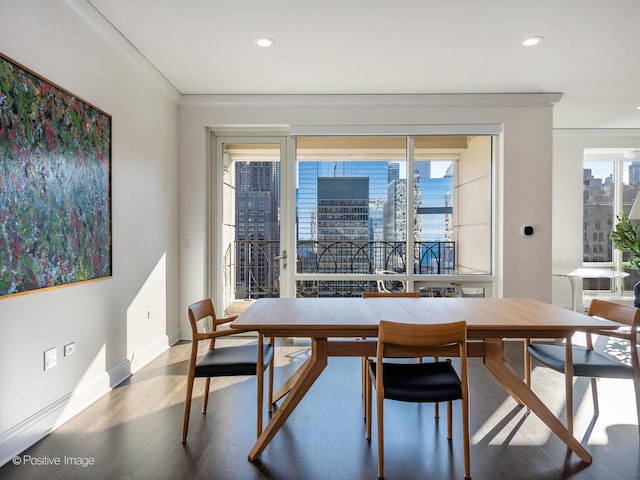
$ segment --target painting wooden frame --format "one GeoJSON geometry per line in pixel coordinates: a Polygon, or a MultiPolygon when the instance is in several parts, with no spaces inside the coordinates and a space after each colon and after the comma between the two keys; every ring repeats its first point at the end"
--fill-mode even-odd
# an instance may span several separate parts
{"type": "Polygon", "coordinates": [[[111,188],[111,116],[0,53],[0,219],[0,297],[112,276],[111,188]]]}

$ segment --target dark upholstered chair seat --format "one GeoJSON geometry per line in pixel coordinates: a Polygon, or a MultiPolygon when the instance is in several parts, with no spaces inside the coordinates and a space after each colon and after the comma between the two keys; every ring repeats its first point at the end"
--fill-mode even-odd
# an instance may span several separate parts
{"type": "MultiPolygon", "coordinates": [[[[624,364],[617,360],[595,351],[589,351],[587,348],[579,346],[572,346],[572,357],[574,369],[574,376],[585,377],[594,377],[617,378],[629,379],[633,378],[633,371],[632,367],[624,364]]],[[[550,368],[564,374],[566,347],[561,345],[532,344],[528,346],[528,353],[534,358],[550,368]]]]}
{"type": "MultiPolygon", "coordinates": [[[[257,367],[257,347],[256,343],[252,343],[246,345],[227,347],[222,347],[218,346],[214,349],[209,351],[197,362],[195,370],[195,377],[204,377],[256,375],[257,367]]],[[[269,365],[273,357],[273,346],[268,344],[264,344],[263,355],[263,365],[269,365]]]]}
{"type": "MultiPolygon", "coordinates": [[[[389,363],[384,362],[383,369],[384,398],[409,402],[440,402],[461,399],[462,395],[461,382],[455,370],[449,362],[434,362],[409,364],[389,363]]],[[[376,379],[376,364],[371,362],[369,366],[372,378],[376,379]]]]}

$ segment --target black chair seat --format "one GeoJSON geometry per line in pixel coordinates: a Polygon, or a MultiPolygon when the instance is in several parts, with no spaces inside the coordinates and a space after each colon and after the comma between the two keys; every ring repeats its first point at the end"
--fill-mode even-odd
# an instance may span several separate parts
{"type": "MultiPolygon", "coordinates": [[[[195,373],[196,377],[239,376],[243,376],[256,375],[257,365],[257,347],[256,343],[253,343],[244,345],[224,347],[216,346],[216,348],[207,352],[196,364],[195,373]]],[[[268,366],[273,357],[273,346],[265,344],[263,350],[263,365],[268,366]]]]}
{"type": "MultiPolygon", "coordinates": [[[[448,362],[430,362],[419,364],[405,364],[383,362],[384,398],[409,402],[440,402],[461,399],[462,395],[461,381],[452,365],[448,362]]],[[[373,378],[375,378],[376,370],[376,363],[370,363],[369,367],[373,378]]]]}
{"type": "MultiPolygon", "coordinates": [[[[572,357],[574,368],[574,376],[587,377],[596,377],[619,378],[628,379],[633,378],[633,370],[631,366],[626,365],[615,359],[606,356],[596,351],[590,351],[581,346],[572,346],[572,357]]],[[[565,345],[557,345],[532,344],[528,347],[528,351],[531,356],[547,366],[558,372],[563,373],[565,368],[565,345]]]]}

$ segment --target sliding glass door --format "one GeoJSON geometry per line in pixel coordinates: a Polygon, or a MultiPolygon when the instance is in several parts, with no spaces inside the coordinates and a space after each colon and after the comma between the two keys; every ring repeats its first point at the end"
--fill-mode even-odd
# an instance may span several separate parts
{"type": "Polygon", "coordinates": [[[421,137],[389,136],[364,137],[348,136],[297,137],[295,145],[296,194],[295,217],[295,240],[297,256],[295,275],[296,295],[328,297],[359,296],[365,291],[410,289],[431,296],[454,295],[486,295],[491,293],[492,259],[492,135],[482,136],[425,136],[421,137]]]}

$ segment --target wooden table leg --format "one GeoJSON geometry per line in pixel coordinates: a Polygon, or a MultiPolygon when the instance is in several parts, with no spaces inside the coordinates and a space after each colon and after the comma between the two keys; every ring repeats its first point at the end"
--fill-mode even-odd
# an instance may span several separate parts
{"type": "Polygon", "coordinates": [[[274,404],[289,393],[293,387],[298,381],[299,377],[305,372],[305,365],[309,362],[308,358],[303,364],[303,365],[296,370],[282,385],[277,392],[273,395],[272,400],[274,404]]]}
{"type": "Polygon", "coordinates": [[[486,339],[486,351],[485,364],[488,369],[507,391],[523,402],[584,462],[591,463],[592,458],[588,451],[581,444],[522,380],[516,373],[505,361],[503,343],[502,339],[486,339]]]}
{"type": "Polygon", "coordinates": [[[328,343],[326,338],[312,338],[311,355],[299,369],[300,373],[296,372],[293,376],[295,379],[295,385],[290,385],[290,389],[282,405],[276,411],[250,451],[248,457],[252,461],[257,459],[275,435],[327,365],[328,359],[328,343]]]}

